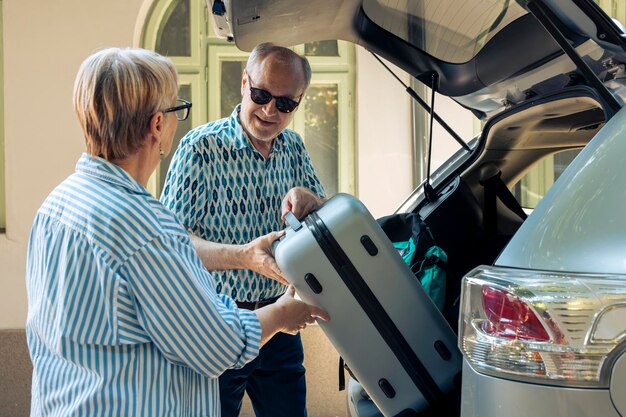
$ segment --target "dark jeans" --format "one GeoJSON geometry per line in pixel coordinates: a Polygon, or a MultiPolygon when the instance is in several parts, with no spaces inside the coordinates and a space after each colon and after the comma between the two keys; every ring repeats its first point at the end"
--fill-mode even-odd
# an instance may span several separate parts
{"type": "Polygon", "coordinates": [[[261,349],[258,357],[241,369],[232,369],[227,371],[219,378],[220,396],[222,417],[237,417],[240,413],[244,391],[248,393],[257,417],[306,417],[306,395],[305,370],[303,364],[303,349],[300,333],[294,336],[282,333],[278,333],[268,342],[261,349]]]}

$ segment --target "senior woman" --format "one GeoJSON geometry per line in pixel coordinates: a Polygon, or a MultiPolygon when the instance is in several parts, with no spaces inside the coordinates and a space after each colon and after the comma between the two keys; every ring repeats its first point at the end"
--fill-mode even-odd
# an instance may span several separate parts
{"type": "Polygon", "coordinates": [[[94,53],[81,64],[74,87],[74,104],[86,141],[87,152],[80,157],[74,174],[61,183],[42,204],[32,225],[27,258],[27,284],[29,308],[26,330],[33,369],[31,416],[51,415],[180,416],[219,416],[218,376],[227,369],[242,366],[257,356],[260,346],[278,332],[295,333],[317,317],[328,319],[327,313],[293,298],[293,287],[277,303],[255,311],[239,310],[231,298],[216,294],[212,278],[198,258],[189,237],[174,215],[146,191],[147,181],[163,156],[170,152],[178,121],[187,117],[191,104],[177,99],[177,73],[170,60],[148,50],[111,48],[94,53]]]}

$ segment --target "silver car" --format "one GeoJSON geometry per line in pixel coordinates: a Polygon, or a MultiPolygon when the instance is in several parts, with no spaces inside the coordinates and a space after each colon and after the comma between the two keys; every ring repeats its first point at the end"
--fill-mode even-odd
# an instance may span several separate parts
{"type": "MultiPolygon", "coordinates": [[[[345,0],[337,3],[326,0],[209,0],[221,35],[234,40],[241,49],[249,50],[261,40],[291,45],[327,39],[342,39],[358,44],[402,69],[423,84],[470,110],[482,123],[482,132],[474,138],[461,138],[446,123],[446,114],[431,118],[459,142],[460,149],[434,172],[427,172],[426,180],[409,196],[398,212],[419,212],[448,256],[446,300],[442,314],[457,332],[465,363],[457,389],[419,415],[506,417],[626,416],[626,342],[626,164],[626,110],[622,110],[626,91],[626,35],[621,27],[590,0],[345,0]],[[549,166],[556,182],[534,181],[532,176],[549,166]]],[[[381,415],[356,380],[350,380],[348,394],[350,415],[363,417],[381,415]]],[[[423,105],[428,102],[406,85],[408,93],[423,105]]]]}

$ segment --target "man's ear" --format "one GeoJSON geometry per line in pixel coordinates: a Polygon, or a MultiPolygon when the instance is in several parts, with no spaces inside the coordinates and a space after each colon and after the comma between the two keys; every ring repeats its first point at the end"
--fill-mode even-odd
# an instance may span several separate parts
{"type": "Polygon", "coordinates": [[[247,71],[244,70],[242,74],[241,87],[241,96],[243,97],[245,94],[245,92],[248,87],[248,76],[247,71]]]}

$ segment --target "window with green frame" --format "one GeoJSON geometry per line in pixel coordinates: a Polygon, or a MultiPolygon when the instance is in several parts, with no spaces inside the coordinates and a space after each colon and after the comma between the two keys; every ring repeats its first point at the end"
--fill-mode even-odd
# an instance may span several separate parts
{"type": "MultiPolygon", "coordinates": [[[[213,22],[204,0],[156,0],[145,24],[142,37],[142,46],[170,57],[177,68],[181,84],[180,97],[193,102],[190,118],[184,123],[180,123],[175,139],[174,147],[190,128],[230,115],[241,99],[240,90],[241,75],[249,54],[238,49],[234,44],[216,37],[212,27],[213,22]]],[[[353,94],[355,53],[354,46],[346,42],[331,40],[300,45],[293,48],[296,52],[307,57],[312,67],[312,82],[290,127],[302,135],[314,165],[330,196],[338,192],[356,193],[355,138],[353,94]]],[[[149,190],[156,195],[160,194],[170,160],[165,159],[149,183],[149,190]]]]}
{"type": "Polygon", "coordinates": [[[4,142],[4,102],[3,79],[3,24],[2,26],[3,18],[3,2],[0,0],[0,233],[4,233],[6,230],[6,211],[5,188],[5,165],[4,142]]]}

